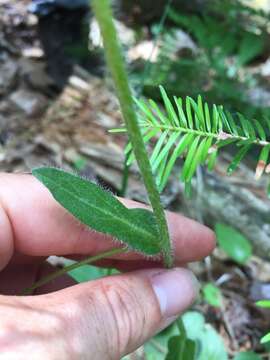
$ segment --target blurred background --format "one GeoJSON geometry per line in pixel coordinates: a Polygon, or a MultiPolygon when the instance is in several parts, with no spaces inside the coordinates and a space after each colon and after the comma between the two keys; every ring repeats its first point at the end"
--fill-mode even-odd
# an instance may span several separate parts
{"type": "MultiPolygon", "coordinates": [[[[146,194],[139,177],[136,165],[132,165],[128,173],[124,165],[125,136],[109,134],[108,130],[121,126],[122,121],[111,80],[104,63],[102,43],[98,26],[87,0],[39,0],[33,1],[0,0],[0,171],[29,172],[35,166],[50,165],[64,168],[96,180],[115,193],[146,202],[146,194]]],[[[233,113],[240,112],[250,119],[262,119],[270,116],[270,0],[154,0],[113,0],[118,33],[124,50],[131,86],[136,97],[145,97],[160,101],[159,85],[163,85],[170,95],[197,97],[198,93],[211,104],[222,104],[233,113]]],[[[188,334],[199,343],[198,360],[240,359],[244,360],[269,359],[269,341],[261,344],[260,340],[270,328],[270,311],[256,305],[256,301],[270,298],[270,201],[268,197],[269,177],[264,176],[258,181],[253,180],[258,153],[251,154],[232,176],[226,176],[226,167],[234,155],[230,147],[222,156],[211,174],[204,168],[198,170],[196,189],[190,199],[183,196],[183,187],[179,180],[181,161],[177,164],[175,172],[161,198],[166,208],[182,213],[212,227],[217,232],[218,246],[213,255],[200,263],[190,265],[202,282],[201,298],[184,318],[188,334]]],[[[173,325],[129,357],[129,359],[165,359],[168,339],[175,331],[173,325]]],[[[108,271],[86,266],[71,273],[79,282],[108,274],[108,271]]],[[[53,257],[50,261],[59,266],[67,261],[53,257]]]]}

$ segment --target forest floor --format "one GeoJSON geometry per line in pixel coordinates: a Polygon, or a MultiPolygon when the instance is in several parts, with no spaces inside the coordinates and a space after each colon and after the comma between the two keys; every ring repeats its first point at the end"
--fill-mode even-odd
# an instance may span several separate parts
{"type": "MultiPolygon", "coordinates": [[[[70,63],[66,65],[66,71],[56,80],[47,72],[49,62],[40,37],[38,19],[27,12],[28,1],[0,1],[0,170],[12,172],[29,172],[34,166],[51,165],[75,171],[89,178],[95,178],[115,192],[121,191],[124,158],[123,151],[126,141],[126,137],[110,134],[108,130],[117,127],[122,123],[117,101],[112,91],[110,82],[94,75],[78,64],[70,68],[70,63]]],[[[240,266],[228,258],[217,249],[212,257],[201,263],[193,264],[192,267],[201,281],[214,283],[221,288],[223,296],[223,304],[221,308],[211,306],[202,300],[193,307],[204,314],[206,321],[213,325],[224,340],[230,356],[239,351],[253,350],[261,353],[265,352],[258,340],[267,331],[270,321],[270,312],[257,308],[254,302],[262,298],[270,300],[270,263],[254,255],[246,265],[240,266]]],[[[168,209],[182,209],[183,196],[181,186],[174,178],[163,196],[164,203],[168,209]]],[[[126,196],[141,201],[146,201],[146,195],[138,175],[135,164],[131,168],[126,196]]],[[[261,201],[269,205],[261,190],[257,188],[261,201]]],[[[140,353],[132,358],[143,359],[144,355],[140,353]]],[[[157,345],[157,349],[162,353],[163,349],[157,345]]],[[[265,354],[265,359],[270,358],[265,354]]]]}

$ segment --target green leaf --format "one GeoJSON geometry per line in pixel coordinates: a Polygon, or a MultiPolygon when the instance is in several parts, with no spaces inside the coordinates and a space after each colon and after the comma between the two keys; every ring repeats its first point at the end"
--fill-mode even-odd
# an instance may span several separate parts
{"type": "Polygon", "coordinates": [[[251,147],[251,144],[249,144],[244,146],[237,152],[237,153],[229,166],[227,170],[227,173],[230,174],[234,171],[235,171],[239,164],[247,153],[251,147]]]}
{"type": "MultiPolygon", "coordinates": [[[[151,165],[152,165],[153,172],[155,172],[159,166],[161,162],[168,154],[180,136],[181,134],[178,132],[174,132],[176,133],[172,133],[168,140],[166,144],[159,153],[159,154],[151,165]]],[[[165,164],[166,166],[166,163],[165,164]]]]}
{"type": "Polygon", "coordinates": [[[133,98],[135,103],[136,103],[140,110],[146,115],[146,119],[152,123],[154,124],[158,124],[158,123],[155,117],[151,111],[148,107],[146,103],[141,100],[137,100],[136,98],[133,98]]]}
{"type": "Polygon", "coordinates": [[[159,86],[160,90],[165,107],[170,120],[172,124],[178,126],[179,124],[178,117],[170,100],[165,90],[162,86],[159,86]]]}
{"type": "Polygon", "coordinates": [[[164,125],[170,125],[170,123],[168,119],[162,112],[157,104],[154,100],[150,99],[149,102],[149,103],[153,110],[160,120],[164,125]]]}
{"type": "Polygon", "coordinates": [[[264,335],[260,341],[263,345],[264,344],[268,342],[270,342],[270,333],[266,334],[265,337],[264,335]]]}
{"type": "Polygon", "coordinates": [[[270,300],[259,300],[261,301],[257,301],[256,304],[257,306],[265,308],[270,308],[270,300]]]}
{"type": "Polygon", "coordinates": [[[200,136],[197,136],[192,143],[188,151],[182,171],[181,178],[182,181],[185,181],[187,177],[188,173],[189,170],[192,165],[194,156],[197,150],[197,146],[198,146],[200,140],[200,136]]]}
{"type": "Polygon", "coordinates": [[[236,355],[233,359],[234,360],[262,360],[262,358],[260,356],[253,352],[249,351],[247,352],[241,352],[236,355]]]}
{"type": "Polygon", "coordinates": [[[168,342],[168,353],[165,359],[166,360],[195,360],[196,358],[196,343],[195,341],[188,338],[187,339],[186,330],[184,324],[180,318],[174,323],[177,325],[177,328],[180,335],[170,337],[169,341],[168,342]]]}
{"type": "Polygon", "coordinates": [[[195,341],[188,339],[183,338],[185,337],[179,336],[174,336],[169,339],[168,346],[168,353],[165,359],[166,360],[195,360],[196,345],[195,341]]]}
{"type": "Polygon", "coordinates": [[[212,144],[213,138],[209,137],[206,141],[201,155],[201,163],[205,163],[206,159],[207,159],[209,150],[212,144]]]}
{"type": "Polygon", "coordinates": [[[192,162],[185,179],[184,178],[185,182],[191,182],[191,180],[196,170],[200,163],[203,156],[203,154],[206,142],[206,138],[204,138],[199,145],[196,152],[192,162]]]}
{"type": "Polygon", "coordinates": [[[196,350],[196,360],[228,360],[227,352],[222,338],[213,327],[209,324],[205,322],[203,315],[198,312],[194,311],[190,311],[185,313],[182,318],[184,323],[188,339],[195,340],[197,345],[196,350]]]}
{"type": "Polygon", "coordinates": [[[248,239],[243,236],[243,235],[233,228],[229,226],[225,225],[221,223],[216,223],[215,230],[219,246],[225,251],[227,255],[240,264],[244,264],[248,261],[252,254],[252,247],[248,239]]]}
{"type": "Polygon", "coordinates": [[[238,132],[237,126],[231,114],[227,111],[226,112],[226,116],[233,134],[237,136],[239,135],[238,132]]]}
{"type": "Polygon", "coordinates": [[[205,115],[206,127],[208,132],[210,133],[211,131],[211,124],[210,113],[209,108],[207,103],[204,104],[205,115]]]}
{"type": "Polygon", "coordinates": [[[264,39],[256,34],[247,32],[242,41],[240,45],[238,58],[237,61],[239,66],[242,66],[246,64],[250,61],[260,53],[262,52],[264,45],[264,39]]]}
{"type": "Polygon", "coordinates": [[[163,180],[162,178],[161,190],[163,190],[168,180],[169,176],[178,157],[182,154],[192,141],[194,137],[193,134],[185,134],[180,140],[173,152],[172,155],[169,160],[165,170],[164,173],[163,180]]]}
{"type": "Polygon", "coordinates": [[[162,133],[162,134],[158,140],[156,144],[150,159],[150,163],[153,165],[156,160],[160,152],[164,147],[167,141],[167,137],[169,133],[169,132],[167,129],[166,131],[162,133]]]}
{"type": "Polygon", "coordinates": [[[44,168],[33,169],[33,175],[47,187],[55,199],[67,210],[84,224],[99,232],[111,235],[126,244],[133,249],[149,255],[157,254],[161,251],[160,246],[159,238],[153,213],[144,209],[128,209],[115,197],[95,184],[70,173],[54,168],[44,168]]]}
{"type": "Polygon", "coordinates": [[[178,112],[180,123],[183,127],[187,128],[188,127],[187,124],[187,120],[185,114],[183,110],[183,103],[181,98],[174,97],[174,100],[178,110],[178,112]]]}
{"type": "Polygon", "coordinates": [[[255,119],[254,122],[255,128],[256,126],[257,133],[258,133],[261,140],[266,141],[266,134],[261,124],[258,120],[255,119]]]}
{"type": "Polygon", "coordinates": [[[218,307],[220,308],[222,305],[222,295],[220,289],[211,283],[207,283],[202,289],[203,296],[205,301],[211,305],[211,306],[218,307]]]}
{"type": "Polygon", "coordinates": [[[191,99],[190,97],[186,97],[186,111],[187,115],[188,123],[189,128],[192,129],[193,127],[193,119],[191,107],[191,99]]]}

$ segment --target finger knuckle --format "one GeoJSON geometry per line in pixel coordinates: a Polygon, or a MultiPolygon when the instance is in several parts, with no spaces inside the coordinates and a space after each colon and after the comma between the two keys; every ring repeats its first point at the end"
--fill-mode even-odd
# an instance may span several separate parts
{"type": "Polygon", "coordinates": [[[124,353],[126,349],[131,349],[136,343],[140,343],[140,338],[141,338],[146,320],[146,312],[143,304],[138,297],[132,286],[130,286],[129,282],[122,281],[116,286],[112,286],[104,282],[101,288],[101,293],[106,305],[108,322],[110,325],[107,329],[108,343],[112,343],[120,354],[124,353]],[[112,342],[112,333],[115,339],[112,342]]]}

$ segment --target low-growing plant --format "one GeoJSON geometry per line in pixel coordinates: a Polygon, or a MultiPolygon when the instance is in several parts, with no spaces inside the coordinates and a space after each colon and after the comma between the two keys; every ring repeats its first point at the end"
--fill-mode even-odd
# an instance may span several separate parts
{"type": "MultiPolygon", "coordinates": [[[[82,223],[97,231],[110,235],[125,246],[117,248],[68,266],[34,284],[24,292],[29,294],[37,287],[64,273],[112,255],[134,250],[148,257],[162,258],[166,267],[173,267],[173,254],[163,207],[160,200],[160,193],[164,188],[178,158],[185,158],[180,178],[185,182],[188,191],[191,187],[192,178],[200,164],[208,163],[209,170],[213,168],[220,149],[227,145],[234,143],[238,150],[228,169],[229,174],[234,170],[253,146],[259,146],[261,150],[256,171],[257,179],[264,171],[270,172],[268,161],[270,146],[263,125],[257,121],[251,122],[239,114],[235,118],[221,107],[214,105],[210,108],[199,96],[197,102],[188,96],[185,101],[180,98],[174,98],[173,104],[162,87],[161,92],[164,102],[165,112],[153,101],[146,102],[139,100],[135,100],[140,111],[137,116],[135,111],[127,76],[113,21],[109,0],[93,0],[92,5],[101,29],[107,61],[111,71],[125,123],[124,128],[113,130],[127,132],[130,142],[126,149],[129,162],[136,159],[147,191],[152,210],[142,209],[128,209],[115,197],[94,183],[59,169],[46,167],[33,170],[33,175],[47,187],[56,200],[82,223]],[[145,146],[152,139],[157,139],[150,157],[145,146]]],[[[182,320],[177,320],[180,334],[170,340],[167,359],[195,359],[195,343],[186,333],[182,320]]],[[[265,120],[266,126],[270,127],[270,122],[265,120]]]]}

